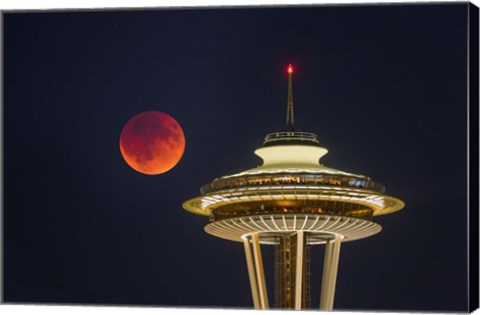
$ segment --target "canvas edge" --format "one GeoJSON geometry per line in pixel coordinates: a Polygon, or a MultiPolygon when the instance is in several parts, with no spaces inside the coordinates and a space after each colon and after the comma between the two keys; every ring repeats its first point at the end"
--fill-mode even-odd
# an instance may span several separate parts
{"type": "Polygon", "coordinates": [[[468,122],[468,170],[469,174],[468,181],[468,193],[469,197],[468,216],[468,276],[468,309],[471,313],[479,307],[479,194],[479,108],[479,8],[470,2],[468,6],[468,63],[468,113],[469,117],[468,122]]]}

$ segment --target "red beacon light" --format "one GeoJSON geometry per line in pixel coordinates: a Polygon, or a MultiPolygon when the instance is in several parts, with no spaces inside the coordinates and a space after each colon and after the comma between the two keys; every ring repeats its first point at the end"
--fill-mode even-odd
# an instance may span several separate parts
{"type": "Polygon", "coordinates": [[[294,68],[290,63],[287,68],[287,72],[288,74],[292,74],[294,70],[294,68]]]}

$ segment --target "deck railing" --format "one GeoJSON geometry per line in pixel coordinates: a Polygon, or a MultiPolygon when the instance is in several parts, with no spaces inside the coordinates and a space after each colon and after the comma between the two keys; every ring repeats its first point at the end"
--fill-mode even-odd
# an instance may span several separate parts
{"type": "Polygon", "coordinates": [[[279,132],[267,134],[264,139],[264,144],[282,141],[300,141],[313,142],[317,144],[320,142],[317,139],[317,135],[312,133],[304,132],[289,131],[285,132],[279,132]]]}
{"type": "Polygon", "coordinates": [[[299,185],[310,186],[333,186],[351,188],[372,190],[377,192],[384,193],[385,187],[367,177],[360,177],[340,175],[312,174],[296,174],[280,173],[278,174],[267,174],[249,175],[226,178],[219,178],[208,184],[201,187],[201,193],[204,194],[220,190],[247,187],[270,186],[299,185]]]}

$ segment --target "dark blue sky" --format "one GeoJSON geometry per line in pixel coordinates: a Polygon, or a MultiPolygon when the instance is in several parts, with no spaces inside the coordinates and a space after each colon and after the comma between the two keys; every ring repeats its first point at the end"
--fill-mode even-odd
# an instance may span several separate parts
{"type": "MultiPolygon", "coordinates": [[[[405,210],[374,220],[384,227],[377,236],[342,245],[335,305],[339,309],[402,310],[465,310],[467,306],[466,208],[467,152],[467,3],[428,5],[336,6],[313,7],[81,12],[5,13],[4,18],[4,296],[6,302],[166,305],[252,307],[242,245],[209,236],[203,230],[209,219],[183,211],[182,202],[199,194],[199,188],[215,178],[253,167],[261,162],[252,152],[262,144],[264,134],[284,129],[287,90],[285,68],[289,62],[296,66],[294,85],[296,129],[317,133],[322,146],[330,150],[322,162],[332,167],[369,176],[386,186],[387,193],[406,201],[405,210]],[[136,113],[154,109],[172,115],[183,127],[186,137],[186,151],[178,166],[161,176],[145,176],[130,169],[121,157],[118,144],[122,126],[136,113]]],[[[312,252],[313,305],[317,305],[323,251],[315,247],[312,252]]],[[[271,262],[271,253],[265,251],[267,267],[271,262]]]]}

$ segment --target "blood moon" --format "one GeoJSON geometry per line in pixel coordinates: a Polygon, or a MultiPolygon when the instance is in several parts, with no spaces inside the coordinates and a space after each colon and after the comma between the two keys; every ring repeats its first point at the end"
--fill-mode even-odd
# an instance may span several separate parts
{"type": "Polygon", "coordinates": [[[185,139],[183,131],[178,122],[172,117],[165,113],[157,111],[147,111],[138,114],[133,117],[126,123],[121,132],[120,139],[120,150],[123,157],[127,164],[135,170],[141,173],[149,175],[155,175],[165,173],[174,167],[180,160],[183,154],[185,147],[185,139]]]}

